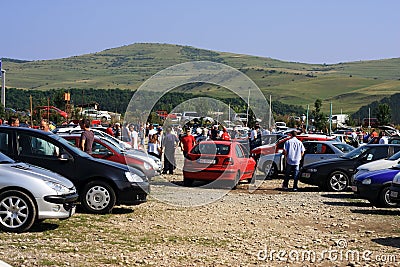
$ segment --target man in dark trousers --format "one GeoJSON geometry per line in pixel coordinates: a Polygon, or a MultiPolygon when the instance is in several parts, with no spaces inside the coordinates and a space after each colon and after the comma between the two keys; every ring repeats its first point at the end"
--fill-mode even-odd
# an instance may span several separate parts
{"type": "Polygon", "coordinates": [[[166,129],[166,133],[163,139],[162,140],[162,144],[164,152],[164,165],[162,173],[164,174],[168,173],[172,175],[176,165],[175,158],[175,149],[178,144],[179,144],[179,140],[176,135],[172,133],[172,129],[169,125],[166,129]]]}

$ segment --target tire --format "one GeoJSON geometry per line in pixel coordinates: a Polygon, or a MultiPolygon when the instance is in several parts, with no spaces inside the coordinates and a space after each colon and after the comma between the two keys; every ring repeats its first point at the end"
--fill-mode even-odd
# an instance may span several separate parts
{"type": "Polygon", "coordinates": [[[257,177],[256,170],[257,172],[257,168],[255,168],[253,173],[252,178],[247,179],[248,183],[252,185],[254,185],[257,177]]]}
{"type": "Polygon", "coordinates": [[[398,207],[398,204],[393,202],[390,202],[389,195],[390,191],[389,186],[385,186],[380,192],[378,198],[378,200],[376,204],[377,207],[384,207],[389,208],[398,207]]]}
{"type": "Polygon", "coordinates": [[[107,121],[107,117],[103,116],[101,119],[102,122],[106,122],[107,121]]]}
{"type": "Polygon", "coordinates": [[[108,183],[101,181],[92,181],[87,184],[82,191],[81,196],[81,204],[86,211],[90,213],[101,214],[106,214],[110,213],[115,205],[116,201],[116,196],[114,191],[112,187],[108,183]]]}
{"type": "Polygon", "coordinates": [[[347,174],[341,171],[333,171],[328,177],[327,184],[327,188],[329,191],[340,192],[345,191],[347,188],[349,184],[349,178],[347,174]]]}
{"type": "Polygon", "coordinates": [[[7,232],[14,232],[18,233],[23,232],[29,230],[35,221],[37,213],[36,207],[32,198],[23,192],[16,190],[9,190],[11,191],[6,191],[0,194],[0,229],[7,232]]]}
{"type": "Polygon", "coordinates": [[[189,187],[191,187],[193,184],[194,180],[192,179],[183,178],[185,179],[183,180],[184,186],[189,187]]]}
{"type": "Polygon", "coordinates": [[[236,175],[234,180],[232,182],[232,186],[231,184],[232,189],[236,189],[238,184],[239,184],[240,179],[241,175],[239,170],[236,175]]]}
{"type": "Polygon", "coordinates": [[[266,161],[263,165],[263,170],[266,176],[266,178],[272,179],[276,179],[278,175],[278,171],[277,167],[275,163],[271,161],[266,161]]]}

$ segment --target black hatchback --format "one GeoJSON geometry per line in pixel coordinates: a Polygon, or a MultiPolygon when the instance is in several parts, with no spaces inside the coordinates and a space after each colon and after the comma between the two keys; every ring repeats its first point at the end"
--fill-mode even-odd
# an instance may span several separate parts
{"type": "Polygon", "coordinates": [[[366,163],[377,160],[387,158],[400,151],[400,145],[394,144],[367,144],[356,149],[335,159],[321,161],[303,166],[300,171],[299,180],[304,183],[318,186],[322,189],[332,191],[345,191],[350,184],[352,176],[356,171],[357,167],[366,163]]]}
{"type": "Polygon", "coordinates": [[[15,160],[28,163],[45,168],[60,174],[72,181],[78,190],[82,207],[88,212],[101,214],[110,213],[114,206],[120,204],[131,205],[135,205],[146,202],[150,188],[149,183],[145,175],[140,171],[122,164],[94,158],[86,153],[71,145],[64,139],[52,133],[28,128],[0,126],[0,151],[15,160]]]}

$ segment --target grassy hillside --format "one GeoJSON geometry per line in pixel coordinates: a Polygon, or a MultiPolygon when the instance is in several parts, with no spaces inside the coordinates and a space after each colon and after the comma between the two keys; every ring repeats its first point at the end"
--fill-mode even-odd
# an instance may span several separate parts
{"type": "MultiPolygon", "coordinates": [[[[54,60],[46,60],[29,62],[3,59],[3,68],[7,70],[6,81],[7,87],[40,90],[77,88],[82,89],[94,88],[111,89],[137,89],[147,79],[159,71],[176,64],[192,61],[207,60],[226,64],[239,70],[247,75],[256,83],[266,96],[272,95],[272,99],[281,101],[286,104],[307,105],[313,106],[314,101],[318,98],[323,100],[323,110],[327,111],[329,107],[329,102],[333,102],[334,114],[341,111],[353,113],[362,106],[400,92],[400,58],[371,61],[362,61],[329,65],[309,64],[281,61],[269,58],[204,50],[191,47],[165,44],[135,44],[106,50],[96,53],[54,60]]],[[[195,88],[190,91],[195,94],[207,92],[211,95],[233,97],[232,93],[214,86],[203,85],[199,88],[195,88]]]]}

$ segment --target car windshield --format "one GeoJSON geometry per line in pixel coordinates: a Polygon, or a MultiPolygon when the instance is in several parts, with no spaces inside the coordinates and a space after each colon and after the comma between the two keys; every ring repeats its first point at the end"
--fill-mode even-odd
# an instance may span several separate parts
{"type": "Polygon", "coordinates": [[[99,136],[101,140],[109,146],[114,150],[116,151],[120,154],[125,151],[119,146],[120,145],[114,142],[109,140],[109,139],[102,137],[99,136]]]}
{"type": "Polygon", "coordinates": [[[336,143],[332,145],[334,146],[340,150],[344,153],[347,153],[354,150],[355,148],[353,146],[343,143],[336,143]]]}
{"type": "Polygon", "coordinates": [[[400,159],[400,151],[396,153],[395,154],[388,158],[388,160],[396,160],[400,159]]]}
{"type": "Polygon", "coordinates": [[[15,161],[10,158],[2,153],[0,151],[0,163],[2,164],[15,163],[15,161]]]}
{"type": "Polygon", "coordinates": [[[196,154],[202,154],[221,155],[228,155],[230,150],[230,145],[223,144],[205,143],[207,144],[201,143],[199,145],[195,146],[191,152],[191,153],[196,154]]]}
{"type": "Polygon", "coordinates": [[[369,147],[365,146],[362,146],[358,148],[353,150],[350,152],[340,157],[348,159],[353,159],[358,157],[366,151],[369,150],[369,147]]]}

